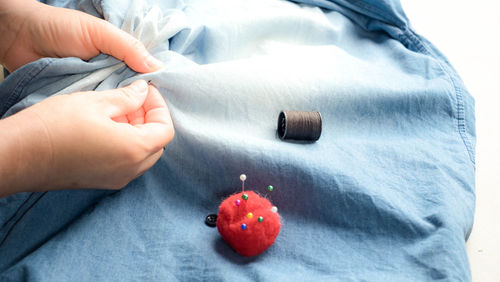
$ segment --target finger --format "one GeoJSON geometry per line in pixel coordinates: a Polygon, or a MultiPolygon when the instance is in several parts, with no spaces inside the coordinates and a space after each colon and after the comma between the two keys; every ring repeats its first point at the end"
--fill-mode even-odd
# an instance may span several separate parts
{"type": "Polygon", "coordinates": [[[132,113],[141,108],[148,94],[148,84],[143,80],[137,80],[128,86],[121,88],[112,90],[102,91],[95,94],[96,99],[102,104],[104,114],[112,118],[132,113]]]}
{"type": "Polygon", "coordinates": [[[153,86],[149,84],[148,95],[145,100],[143,106],[145,113],[145,118],[144,123],[156,123],[171,124],[172,122],[170,113],[166,103],[164,99],[158,90],[153,86]]]}
{"type": "Polygon", "coordinates": [[[94,22],[96,24],[90,25],[89,30],[90,37],[96,49],[103,53],[111,55],[125,62],[129,67],[138,72],[143,73],[152,72],[158,70],[162,67],[162,63],[156,59],[148,52],[143,44],[132,36],[124,31],[105,21],[100,19],[94,22]]]}
{"type": "Polygon", "coordinates": [[[120,124],[116,124],[125,132],[129,132],[126,134],[131,134],[130,130],[135,131],[132,134],[138,136],[147,146],[150,152],[156,152],[162,148],[172,140],[175,133],[169,110],[161,95],[155,87],[149,85],[149,92],[142,106],[145,112],[144,120],[144,124],[137,124],[134,126],[120,124]]]}
{"type": "Polygon", "coordinates": [[[175,132],[173,124],[151,123],[146,123],[144,124],[136,125],[140,135],[148,144],[152,152],[154,152],[164,147],[174,138],[175,132]]]}
{"type": "Polygon", "coordinates": [[[175,132],[169,110],[165,101],[159,92],[154,86],[150,85],[148,95],[144,103],[143,107],[145,111],[144,124],[136,125],[136,126],[147,141],[148,140],[154,151],[158,150],[166,145],[173,139],[175,132]]]}
{"type": "Polygon", "coordinates": [[[164,150],[163,148],[153,154],[148,157],[139,165],[138,172],[136,176],[136,178],[143,174],[155,164],[159,159],[162,155],[164,150]]]}
{"type": "Polygon", "coordinates": [[[129,122],[129,124],[133,125],[142,124],[144,123],[144,118],[145,112],[143,107],[140,107],[138,110],[132,113],[127,115],[127,118],[129,122]]]}
{"type": "Polygon", "coordinates": [[[123,115],[118,117],[113,117],[112,120],[119,123],[129,123],[129,121],[127,117],[128,116],[123,115]]]}

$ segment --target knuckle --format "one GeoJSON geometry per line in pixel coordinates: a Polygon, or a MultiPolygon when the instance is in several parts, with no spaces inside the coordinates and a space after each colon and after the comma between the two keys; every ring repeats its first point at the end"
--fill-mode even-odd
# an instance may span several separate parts
{"type": "Polygon", "coordinates": [[[129,87],[124,87],[122,88],[117,89],[118,91],[119,98],[125,102],[126,100],[126,103],[138,101],[138,95],[135,94],[135,90],[134,90],[129,87]]]}
{"type": "Polygon", "coordinates": [[[141,51],[143,48],[144,50],[144,45],[138,40],[134,38],[133,37],[131,44],[131,48],[136,50],[141,51]]]}
{"type": "Polygon", "coordinates": [[[126,61],[132,58],[130,57],[133,55],[141,54],[145,48],[143,44],[138,40],[130,35],[126,34],[128,43],[127,44],[132,52],[126,52],[123,58],[121,58],[125,61],[126,61]]]}
{"type": "Polygon", "coordinates": [[[122,87],[124,88],[119,88],[118,90],[120,95],[123,96],[128,99],[132,99],[134,95],[133,90],[128,87],[122,87]]]}

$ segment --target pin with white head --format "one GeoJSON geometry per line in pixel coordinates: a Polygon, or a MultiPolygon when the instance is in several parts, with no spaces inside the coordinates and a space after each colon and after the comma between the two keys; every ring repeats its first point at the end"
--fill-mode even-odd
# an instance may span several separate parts
{"type": "MultiPolygon", "coordinates": [[[[246,175],[245,174],[241,174],[240,177],[241,182],[242,180],[242,192],[244,192],[244,183],[246,179],[246,175]]],[[[238,207],[241,205],[241,200],[239,199],[237,199],[234,203],[235,206],[238,207]]],[[[247,194],[243,194],[242,197],[244,200],[248,199],[248,195],[247,194]]]]}
{"type": "Polygon", "coordinates": [[[241,182],[242,180],[242,193],[244,190],[244,184],[246,179],[246,175],[245,174],[241,174],[240,177],[241,182]]]}

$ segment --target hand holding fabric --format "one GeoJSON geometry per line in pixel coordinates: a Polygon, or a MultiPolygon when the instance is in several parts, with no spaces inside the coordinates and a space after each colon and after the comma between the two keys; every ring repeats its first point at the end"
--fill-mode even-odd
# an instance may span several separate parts
{"type": "Polygon", "coordinates": [[[100,53],[109,54],[125,62],[129,67],[138,72],[145,73],[161,69],[161,62],[152,57],[145,48],[143,44],[132,36],[103,20],[79,11],[49,6],[32,0],[0,0],[0,29],[2,36],[2,41],[0,45],[0,62],[11,72],[28,63],[44,57],[78,57],[85,60],[92,58],[100,53]]]}
{"type": "Polygon", "coordinates": [[[98,92],[81,92],[68,95],[53,96],[18,113],[0,122],[0,136],[3,141],[0,147],[4,164],[9,164],[0,167],[0,196],[25,191],[41,191],[71,188],[101,188],[116,189],[124,187],[128,182],[145,172],[160,158],[164,146],[174,137],[174,129],[167,106],[157,89],[141,79],[124,88],[98,92]]]}

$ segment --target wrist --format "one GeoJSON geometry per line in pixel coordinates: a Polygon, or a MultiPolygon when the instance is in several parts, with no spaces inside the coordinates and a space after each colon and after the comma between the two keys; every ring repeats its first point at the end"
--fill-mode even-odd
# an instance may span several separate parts
{"type": "Polygon", "coordinates": [[[41,125],[34,113],[28,110],[24,110],[19,113],[0,121],[0,152],[1,157],[0,164],[0,196],[4,196],[20,192],[37,191],[43,191],[49,188],[49,173],[51,149],[48,140],[46,129],[41,125]]]}

